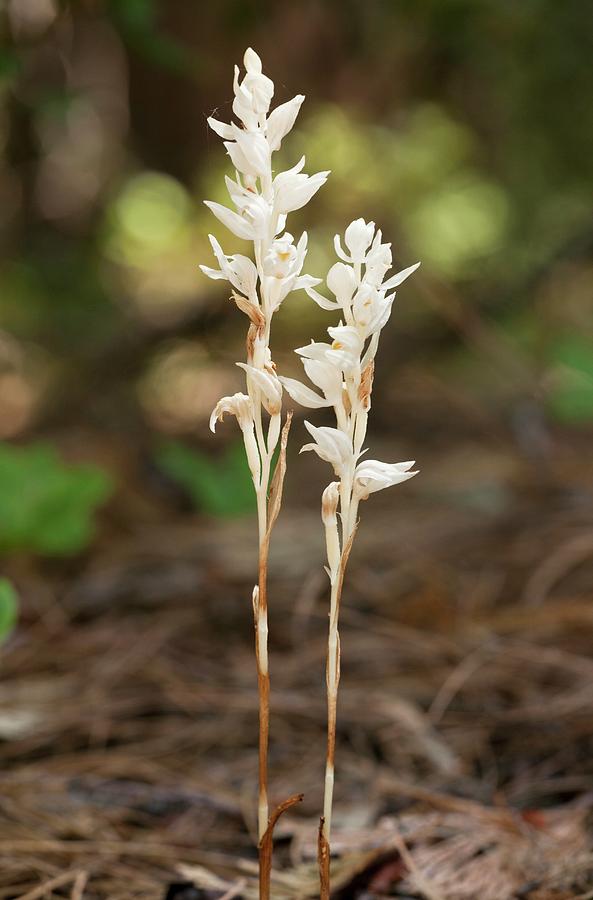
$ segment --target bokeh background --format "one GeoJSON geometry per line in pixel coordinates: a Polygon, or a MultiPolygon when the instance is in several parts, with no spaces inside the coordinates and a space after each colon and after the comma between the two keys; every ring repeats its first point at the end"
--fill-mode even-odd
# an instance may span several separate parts
{"type": "MultiPolygon", "coordinates": [[[[292,233],[309,232],[308,274],[323,275],[332,263],[332,236],[358,215],[376,221],[392,244],[399,269],[422,259],[422,268],[401,290],[379,354],[370,437],[379,459],[417,459],[423,475],[367,504],[345,603],[344,719],[340,740],[345,772],[337,793],[344,827],[372,829],[384,815],[405,812],[416,782],[488,805],[501,793],[514,809],[569,806],[590,789],[593,710],[591,684],[593,538],[591,442],[593,430],[593,10],[580,0],[324,0],[271,2],[162,0],[5,0],[0,6],[0,560],[4,647],[0,756],[10,776],[11,805],[3,810],[7,897],[71,870],[70,842],[83,843],[88,896],[160,896],[182,860],[205,863],[196,845],[248,855],[255,760],[254,683],[248,603],[254,558],[251,486],[232,423],[213,438],[206,425],[215,400],[240,388],[244,322],[221,285],[202,276],[197,263],[210,264],[209,230],[233,253],[243,248],[212,219],[202,199],[223,200],[228,158],[205,118],[229,118],[233,67],[251,44],[276,84],[277,103],[303,92],[308,97],[278,165],[288,168],[305,152],[308,172],[332,169],[327,185],[288,223],[292,233]],[[103,853],[108,842],[145,840],[148,828],[163,844],[162,859],[103,853]],[[32,851],[40,833],[55,847],[32,851]]],[[[272,647],[285,661],[278,676],[276,738],[272,759],[278,791],[308,788],[303,821],[314,821],[323,761],[323,637],[326,599],[317,504],[329,471],[296,453],[305,433],[297,409],[289,454],[287,495],[273,556],[272,647]]],[[[302,293],[290,296],[275,319],[274,358],[285,373],[299,375],[292,349],[322,333],[332,320],[302,293]]],[[[589,853],[586,832],[569,833],[589,853]]],[[[498,883],[493,900],[515,896],[498,883]]]]}

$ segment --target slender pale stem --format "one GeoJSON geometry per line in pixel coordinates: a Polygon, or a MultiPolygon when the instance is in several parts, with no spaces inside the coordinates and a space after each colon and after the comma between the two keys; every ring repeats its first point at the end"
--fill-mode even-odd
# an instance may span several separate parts
{"type": "Polygon", "coordinates": [[[268,753],[269,731],[269,704],[270,682],[268,660],[267,576],[268,553],[269,542],[266,537],[267,518],[265,490],[259,490],[258,495],[258,517],[260,533],[258,568],[258,597],[255,613],[256,655],[257,665],[259,712],[259,758],[258,769],[259,779],[258,802],[258,837],[261,842],[268,826],[269,811],[268,794],[268,753]]]}
{"type": "Polygon", "coordinates": [[[327,692],[327,747],[324,792],[323,815],[324,820],[323,833],[329,845],[330,840],[334,782],[338,687],[340,678],[340,647],[338,625],[340,597],[341,591],[341,580],[336,572],[336,577],[332,580],[329,623],[327,664],[326,672],[327,692]]]}
{"type": "Polygon", "coordinates": [[[267,830],[269,815],[268,790],[269,697],[270,683],[268,660],[268,620],[267,597],[267,578],[269,543],[268,526],[267,496],[270,473],[271,454],[267,448],[263,430],[261,402],[258,402],[255,417],[255,429],[261,463],[259,485],[256,485],[259,541],[258,566],[258,599],[255,612],[256,658],[257,664],[259,708],[259,761],[258,765],[259,777],[258,804],[258,837],[260,842],[267,830]]]}
{"type": "Polygon", "coordinates": [[[259,727],[258,752],[258,827],[259,855],[259,900],[269,900],[270,894],[269,868],[262,843],[269,824],[268,777],[269,713],[270,680],[268,658],[268,624],[267,579],[269,543],[267,497],[271,456],[266,447],[261,424],[261,404],[256,419],[260,426],[256,431],[261,461],[259,486],[256,486],[258,518],[259,544],[258,563],[258,584],[254,606],[255,645],[258,685],[258,705],[259,727]]]}

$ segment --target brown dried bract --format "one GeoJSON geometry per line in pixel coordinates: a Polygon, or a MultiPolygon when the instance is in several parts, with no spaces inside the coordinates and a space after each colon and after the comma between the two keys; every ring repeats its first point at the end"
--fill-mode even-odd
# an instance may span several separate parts
{"type": "Polygon", "coordinates": [[[372,390],[374,371],[374,360],[371,360],[362,372],[358,395],[364,410],[368,411],[371,405],[370,400],[372,390]]]}
{"type": "Polygon", "coordinates": [[[270,488],[268,504],[268,525],[266,539],[268,542],[270,536],[271,530],[278,516],[281,507],[283,486],[286,469],[286,449],[293,413],[289,410],[281,434],[279,458],[275,469],[270,488]]]}
{"type": "Polygon", "coordinates": [[[252,323],[260,332],[265,326],[265,320],[262,312],[260,308],[245,297],[237,293],[233,292],[230,299],[232,299],[240,310],[247,315],[252,323]]]}

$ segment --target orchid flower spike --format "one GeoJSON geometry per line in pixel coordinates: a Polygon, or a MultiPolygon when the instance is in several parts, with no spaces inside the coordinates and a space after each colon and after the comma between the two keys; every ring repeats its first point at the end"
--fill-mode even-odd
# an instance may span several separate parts
{"type": "MultiPolygon", "coordinates": [[[[296,239],[286,228],[287,215],[305,205],[325,182],[330,172],[320,172],[311,176],[304,173],[305,157],[288,170],[274,175],[272,158],[292,128],[305,97],[299,95],[271,110],[275,90],[273,81],[264,73],[261,58],[250,47],[243,56],[244,74],[235,66],[233,85],[232,122],[226,123],[210,117],[207,123],[222,140],[234,171],[225,179],[230,205],[204,201],[214,215],[235,238],[252,243],[252,254],[227,253],[213,234],[209,237],[217,266],[200,266],[207,278],[229,282],[233,302],[248,318],[246,361],[236,363],[245,372],[246,390],[220,400],[213,411],[210,423],[212,431],[226,412],[235,416],[241,430],[257,500],[259,543],[258,583],[252,593],[256,639],[260,719],[258,829],[260,843],[268,827],[267,768],[269,683],[267,641],[267,561],[271,530],[280,508],[290,414],[282,428],[283,381],[277,375],[270,348],[271,319],[290,292],[301,289],[313,290],[321,280],[302,273],[307,253],[307,232],[296,239]],[[274,453],[280,444],[280,454],[273,474],[274,453]]],[[[302,398],[315,401],[316,392],[302,388],[302,398]]],[[[262,884],[260,896],[269,896],[269,871],[266,884],[262,884]]],[[[335,392],[328,375],[326,389],[332,398],[335,392]]],[[[319,397],[321,406],[326,404],[324,397],[319,397]]]]}
{"type": "Polygon", "coordinates": [[[316,426],[305,420],[305,426],[314,441],[303,446],[302,451],[312,450],[323,460],[331,464],[337,479],[325,489],[322,499],[322,518],[326,534],[327,568],[331,589],[327,671],[328,707],[328,751],[326,765],[325,792],[319,855],[327,868],[321,880],[323,900],[329,897],[329,854],[334,776],[335,726],[339,670],[338,612],[345,568],[356,529],[359,503],[375,492],[407,480],[417,474],[413,462],[386,463],[375,460],[361,460],[371,402],[375,360],[380,334],[390,316],[396,288],[417,269],[419,262],[387,278],[392,262],[391,244],[382,242],[382,234],[373,223],[360,218],[349,225],[342,239],[336,234],[335,245],[338,260],[327,273],[326,284],[332,297],[327,297],[311,285],[306,286],[307,293],[323,309],[336,311],[340,318],[338,324],[327,329],[330,341],[313,342],[296,350],[313,388],[293,378],[280,377],[285,390],[295,401],[308,408],[334,407],[336,427],[316,426]]]}

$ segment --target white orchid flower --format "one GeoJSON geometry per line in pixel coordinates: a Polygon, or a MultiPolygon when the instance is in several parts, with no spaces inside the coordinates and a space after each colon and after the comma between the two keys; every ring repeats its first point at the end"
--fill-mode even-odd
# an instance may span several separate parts
{"type": "Polygon", "coordinates": [[[241,206],[240,215],[215,201],[204,201],[205,204],[221,222],[236,236],[245,240],[261,240],[267,234],[271,213],[270,209],[264,198],[258,195],[254,195],[241,206]]]}
{"type": "Polygon", "coordinates": [[[340,306],[349,305],[356,290],[357,286],[357,280],[352,266],[346,264],[342,262],[336,262],[330,269],[327,275],[326,282],[329,289],[335,295],[340,306]]]}
{"type": "Polygon", "coordinates": [[[355,323],[361,334],[365,338],[381,330],[387,322],[390,315],[395,293],[386,296],[385,291],[363,282],[352,302],[352,310],[355,323]]]}
{"type": "Polygon", "coordinates": [[[247,130],[256,130],[259,125],[259,118],[267,113],[274,93],[274,84],[268,77],[263,74],[261,60],[254,50],[248,48],[244,55],[243,62],[246,70],[246,74],[242,82],[239,81],[240,75],[239,68],[235,65],[233,86],[234,96],[232,108],[234,113],[243,123],[247,130]]]}
{"type": "Polygon", "coordinates": [[[231,396],[227,396],[220,399],[216,405],[211,415],[209,425],[211,431],[215,433],[216,421],[223,421],[224,413],[229,413],[235,416],[241,428],[249,427],[253,422],[253,406],[251,398],[244,394],[239,392],[231,396]]]}
{"type": "Polygon", "coordinates": [[[352,450],[351,441],[343,432],[336,428],[325,426],[317,427],[305,420],[304,424],[316,443],[307,444],[302,447],[300,452],[313,450],[323,460],[331,464],[337,476],[341,477],[348,466],[352,456],[352,450]]]}
{"type": "Polygon", "coordinates": [[[219,203],[212,201],[204,201],[204,203],[222,224],[236,236],[244,240],[254,240],[254,231],[252,225],[246,218],[231,210],[219,203]]]}
{"type": "Polygon", "coordinates": [[[275,415],[280,412],[282,404],[282,386],[278,377],[273,371],[258,368],[252,365],[238,362],[236,365],[244,370],[253,381],[261,393],[262,401],[264,407],[270,415],[275,415]]]}
{"type": "Polygon", "coordinates": [[[232,124],[233,140],[224,142],[225,147],[236,170],[246,175],[257,177],[264,177],[270,169],[270,161],[271,151],[266,137],[259,132],[246,131],[232,124]]]}
{"type": "Polygon", "coordinates": [[[297,210],[306,205],[327,179],[329,171],[321,172],[311,176],[300,173],[305,163],[305,156],[291,169],[276,176],[273,182],[274,198],[274,207],[276,212],[285,214],[297,210]]]}
{"type": "Polygon", "coordinates": [[[308,358],[302,358],[301,361],[307,375],[314,385],[320,388],[327,399],[331,401],[333,405],[337,402],[342,392],[343,383],[341,370],[335,366],[332,361],[326,357],[322,360],[308,358]]]}
{"type": "Polygon", "coordinates": [[[372,493],[407,480],[418,474],[418,470],[411,470],[415,463],[412,461],[390,464],[374,460],[365,460],[356,466],[353,492],[355,497],[361,500],[366,499],[372,493]]]}
{"type": "Polygon", "coordinates": [[[381,243],[381,231],[379,230],[376,235],[371,248],[367,254],[365,260],[365,266],[364,281],[369,284],[377,288],[381,286],[384,277],[387,271],[391,268],[392,262],[391,243],[381,243]]]}
{"type": "Polygon", "coordinates": [[[263,261],[264,274],[277,279],[286,279],[293,271],[298,252],[292,234],[286,233],[273,241],[269,248],[263,261]]]}
{"type": "Polygon", "coordinates": [[[243,87],[251,94],[253,107],[254,111],[259,115],[264,115],[268,112],[270,104],[274,94],[274,84],[272,80],[263,74],[261,60],[257,53],[250,47],[245,52],[243,61],[246,71],[246,75],[243,82],[243,87]]]}
{"type": "Polygon", "coordinates": [[[328,332],[333,340],[330,349],[326,354],[326,358],[340,366],[344,372],[350,372],[358,366],[360,362],[360,357],[363,347],[363,341],[357,328],[353,326],[340,324],[339,326],[328,328],[328,332]]]}
{"type": "Polygon", "coordinates": [[[200,264],[200,268],[210,279],[226,279],[241,293],[248,297],[251,302],[257,303],[256,289],[258,277],[257,269],[252,260],[240,254],[230,255],[225,255],[219,243],[213,235],[208,235],[215,256],[220,266],[220,271],[200,264]]]}
{"type": "Polygon", "coordinates": [[[351,223],[347,228],[344,237],[345,242],[347,247],[350,252],[350,257],[345,253],[342,247],[339,234],[335,236],[334,241],[336,252],[339,258],[345,262],[360,264],[364,262],[367,250],[372,244],[375,231],[375,226],[374,222],[366,223],[364,219],[360,218],[351,223]]]}
{"type": "Polygon", "coordinates": [[[295,246],[292,235],[286,233],[273,242],[263,260],[263,269],[266,276],[266,293],[272,311],[276,310],[291,291],[301,288],[309,288],[321,280],[308,276],[299,277],[303,266],[307,251],[307,235],[305,231],[295,246]]]}

